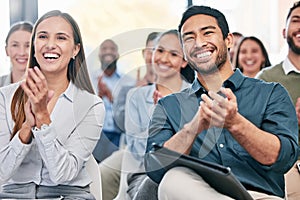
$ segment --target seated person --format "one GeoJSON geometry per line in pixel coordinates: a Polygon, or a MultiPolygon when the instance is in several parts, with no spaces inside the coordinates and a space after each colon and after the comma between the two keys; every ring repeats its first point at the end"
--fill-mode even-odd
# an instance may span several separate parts
{"type": "Polygon", "coordinates": [[[12,25],[7,35],[5,42],[5,48],[6,54],[9,58],[11,63],[10,68],[10,73],[2,76],[0,76],[0,87],[11,84],[11,83],[15,83],[21,80],[23,77],[25,73],[29,54],[29,47],[31,35],[33,27],[32,23],[20,21],[12,25]]]}
{"type": "MultiPolygon", "coordinates": [[[[297,152],[298,130],[296,113],[290,98],[284,87],[277,83],[268,83],[244,76],[239,69],[233,71],[230,61],[228,49],[232,46],[233,38],[224,15],[218,10],[204,6],[192,6],[184,12],[179,28],[186,58],[189,63],[197,72],[197,78],[189,89],[170,95],[159,100],[151,119],[149,127],[149,137],[147,143],[147,152],[151,149],[152,143],[164,144],[163,146],[177,152],[229,167],[237,178],[244,186],[254,199],[283,199],[285,195],[284,175],[293,165],[297,158],[297,152]]],[[[176,167],[166,172],[159,184],[158,195],[159,199],[209,199],[232,199],[213,189],[198,175],[190,169],[181,167],[176,167]]]]}
{"type": "Polygon", "coordinates": [[[264,68],[271,66],[271,63],[269,59],[268,53],[261,40],[254,36],[246,36],[239,40],[240,41],[237,47],[234,68],[239,68],[244,75],[253,78],[255,78],[258,73],[264,68]]]}
{"type": "Polygon", "coordinates": [[[189,79],[189,74],[185,74],[184,72],[189,72],[191,78],[195,79],[195,72],[188,66],[186,61],[184,60],[183,53],[179,39],[177,30],[169,30],[159,35],[156,41],[153,53],[153,68],[157,78],[154,84],[142,87],[133,88],[128,92],[125,113],[125,119],[126,139],[129,150],[136,161],[136,171],[133,173],[128,175],[128,193],[131,198],[139,196],[139,199],[151,199],[148,195],[157,195],[153,193],[145,192],[146,196],[142,197],[138,188],[147,176],[145,172],[143,161],[146,148],[148,133],[148,127],[154,106],[159,98],[163,97],[175,92],[178,92],[190,86],[190,82],[184,81],[189,79]]]}
{"type": "Polygon", "coordinates": [[[88,76],[82,41],[78,25],[69,14],[54,10],[43,15],[37,22],[33,31],[33,36],[30,42],[30,48],[29,62],[25,80],[0,89],[0,127],[0,180],[1,184],[0,199],[51,199],[55,198],[92,200],[96,198],[90,192],[89,185],[92,180],[85,167],[99,138],[103,124],[105,112],[102,100],[97,96],[93,94],[93,89],[88,76]]]}

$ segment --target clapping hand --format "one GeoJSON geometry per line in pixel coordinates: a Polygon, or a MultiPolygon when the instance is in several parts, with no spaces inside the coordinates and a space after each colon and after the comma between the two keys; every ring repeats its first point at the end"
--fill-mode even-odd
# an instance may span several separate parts
{"type": "Polygon", "coordinates": [[[111,92],[107,86],[102,80],[102,76],[101,75],[98,79],[98,96],[102,98],[105,96],[109,99],[110,102],[113,102],[113,97],[111,92]]]}
{"type": "Polygon", "coordinates": [[[220,91],[222,95],[212,91],[209,92],[208,95],[204,94],[201,95],[202,101],[200,102],[200,106],[196,115],[193,120],[193,123],[196,129],[197,126],[197,133],[201,132],[202,130],[206,130],[211,127],[229,128],[234,124],[236,116],[238,112],[238,108],[236,98],[232,91],[227,88],[221,88],[220,91]]]}
{"type": "Polygon", "coordinates": [[[155,105],[156,105],[159,99],[163,97],[163,95],[157,90],[155,90],[153,94],[153,100],[155,105]]]}
{"type": "Polygon", "coordinates": [[[28,117],[30,122],[34,121],[36,126],[39,127],[44,123],[50,123],[50,114],[47,107],[49,102],[53,96],[54,92],[50,90],[48,90],[47,82],[44,75],[42,73],[38,67],[33,67],[35,68],[30,68],[28,69],[28,73],[26,79],[21,85],[22,88],[28,97],[28,101],[26,104],[31,104],[29,105],[25,105],[26,117],[28,117]],[[34,116],[34,120],[32,119],[34,116]]]}

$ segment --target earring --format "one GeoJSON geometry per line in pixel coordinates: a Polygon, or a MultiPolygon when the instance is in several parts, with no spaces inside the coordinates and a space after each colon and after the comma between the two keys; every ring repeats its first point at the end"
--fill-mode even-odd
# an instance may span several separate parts
{"type": "Polygon", "coordinates": [[[75,60],[75,56],[73,56],[72,59],[75,60]]]}

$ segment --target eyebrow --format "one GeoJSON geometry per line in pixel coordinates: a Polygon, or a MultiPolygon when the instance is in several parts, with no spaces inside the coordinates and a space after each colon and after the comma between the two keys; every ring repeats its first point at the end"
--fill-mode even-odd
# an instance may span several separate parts
{"type": "Polygon", "coordinates": [[[45,31],[38,31],[40,32],[36,32],[36,34],[44,34],[48,32],[45,31]]]}
{"type": "Polygon", "coordinates": [[[63,35],[69,38],[70,38],[70,35],[68,33],[60,32],[55,35],[63,35]]]}
{"type": "Polygon", "coordinates": [[[181,54],[181,52],[177,50],[171,49],[170,50],[165,48],[164,47],[159,45],[157,48],[158,49],[162,49],[168,51],[172,53],[181,54]]]}
{"type": "Polygon", "coordinates": [[[292,16],[291,19],[300,19],[300,16],[298,15],[294,15],[296,16],[292,16]]]}
{"type": "MultiPolygon", "coordinates": [[[[216,27],[214,26],[207,26],[200,28],[199,31],[203,31],[209,29],[216,29],[216,27]]],[[[183,37],[187,35],[194,34],[194,31],[188,31],[190,32],[183,33],[183,37]]]]}
{"type": "MultiPolygon", "coordinates": [[[[68,33],[63,32],[59,32],[54,35],[64,35],[68,37],[70,37],[68,33]]],[[[48,32],[46,31],[40,31],[35,34],[48,34],[48,32]]]]}

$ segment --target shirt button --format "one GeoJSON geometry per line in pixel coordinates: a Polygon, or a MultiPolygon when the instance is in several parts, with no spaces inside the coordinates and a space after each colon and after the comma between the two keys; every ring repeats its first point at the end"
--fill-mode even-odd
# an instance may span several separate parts
{"type": "Polygon", "coordinates": [[[222,148],[225,146],[223,144],[219,144],[219,147],[222,148]]]}

